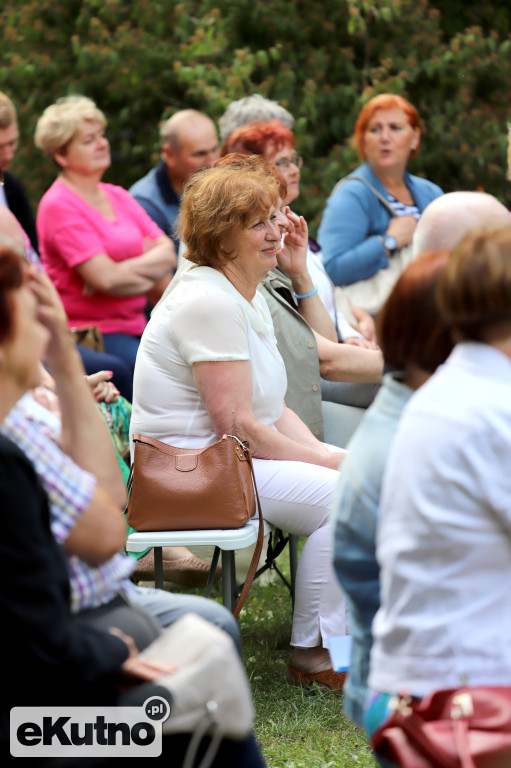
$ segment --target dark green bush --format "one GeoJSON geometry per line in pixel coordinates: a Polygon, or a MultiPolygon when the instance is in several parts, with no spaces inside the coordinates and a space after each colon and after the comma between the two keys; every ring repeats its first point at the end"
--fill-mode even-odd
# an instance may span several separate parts
{"type": "Polygon", "coordinates": [[[511,13],[504,2],[485,4],[448,0],[439,3],[426,0],[251,0],[165,0],[161,2],[118,0],[6,0],[0,15],[3,37],[0,55],[0,89],[9,93],[18,108],[22,142],[12,170],[23,179],[35,203],[54,177],[53,165],[33,147],[32,137],[36,120],[46,106],[60,96],[79,92],[93,97],[107,115],[114,162],[107,179],[128,187],[158,159],[157,122],[184,107],[192,106],[218,118],[230,101],[256,91],[280,102],[295,115],[299,149],[306,159],[299,208],[316,227],[325,201],[336,180],[347,173],[358,161],[348,141],[360,106],[371,96],[382,91],[400,92],[416,105],[427,128],[420,155],[410,169],[435,181],[446,190],[482,188],[511,205],[511,189],[505,179],[506,134],[511,77],[511,13]]]}

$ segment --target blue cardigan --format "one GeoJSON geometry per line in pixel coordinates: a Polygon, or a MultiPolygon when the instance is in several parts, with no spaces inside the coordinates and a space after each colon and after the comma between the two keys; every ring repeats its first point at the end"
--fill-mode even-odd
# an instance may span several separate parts
{"type": "MultiPolygon", "coordinates": [[[[327,202],[319,230],[318,238],[322,250],[325,268],[335,285],[347,285],[370,277],[378,271],[388,266],[388,258],[380,237],[387,231],[391,215],[369,188],[362,181],[352,180],[334,190],[327,202]]],[[[405,172],[404,179],[421,214],[431,201],[443,194],[442,190],[432,182],[405,172]]],[[[382,183],[366,162],[351,173],[365,179],[386,198],[387,193],[382,183]]]]}

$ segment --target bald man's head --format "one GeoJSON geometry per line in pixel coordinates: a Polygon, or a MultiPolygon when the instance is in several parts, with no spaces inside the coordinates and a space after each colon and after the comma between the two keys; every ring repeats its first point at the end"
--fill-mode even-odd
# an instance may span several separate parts
{"type": "Polygon", "coordinates": [[[160,132],[162,140],[162,154],[170,181],[176,192],[181,195],[184,183],[190,175],[200,168],[211,166],[219,156],[219,148],[217,132],[213,121],[206,115],[198,111],[189,109],[177,112],[162,125],[160,132]]]}
{"type": "Polygon", "coordinates": [[[4,206],[0,205],[0,243],[10,247],[22,256],[25,256],[26,244],[26,237],[19,223],[12,213],[4,206]]]}
{"type": "Polygon", "coordinates": [[[452,250],[468,232],[475,227],[482,226],[501,220],[510,220],[509,211],[494,197],[485,193],[464,191],[448,193],[436,199],[427,206],[417,226],[413,239],[413,250],[415,256],[423,252],[431,250],[452,250]]]}

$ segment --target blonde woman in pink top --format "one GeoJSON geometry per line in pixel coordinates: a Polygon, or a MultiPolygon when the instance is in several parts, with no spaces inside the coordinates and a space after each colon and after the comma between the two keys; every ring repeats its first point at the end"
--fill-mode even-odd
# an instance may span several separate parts
{"type": "Polygon", "coordinates": [[[81,96],[71,96],[59,100],[47,108],[37,123],[35,144],[53,158],[59,169],[58,178],[41,199],[37,217],[37,226],[43,264],[62,298],[71,327],[98,326],[102,333],[106,352],[122,357],[133,369],[140,338],[146,323],[144,311],[148,293],[157,294],[162,284],[166,284],[176,267],[176,254],[171,240],[156,226],[137,202],[121,187],[101,182],[102,176],[111,164],[109,142],[105,136],[106,118],[91,99],[81,96]]]}

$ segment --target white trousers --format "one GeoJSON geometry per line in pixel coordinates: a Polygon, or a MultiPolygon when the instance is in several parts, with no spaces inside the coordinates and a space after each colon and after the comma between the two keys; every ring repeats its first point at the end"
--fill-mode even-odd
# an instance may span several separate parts
{"type": "Polygon", "coordinates": [[[256,459],[253,463],[264,519],[287,532],[308,537],[298,563],[291,646],[305,648],[321,646],[326,647],[329,636],[346,634],[348,630],[345,602],[332,565],[330,519],[332,504],[332,494],[338,478],[338,471],[302,462],[256,459]]]}

